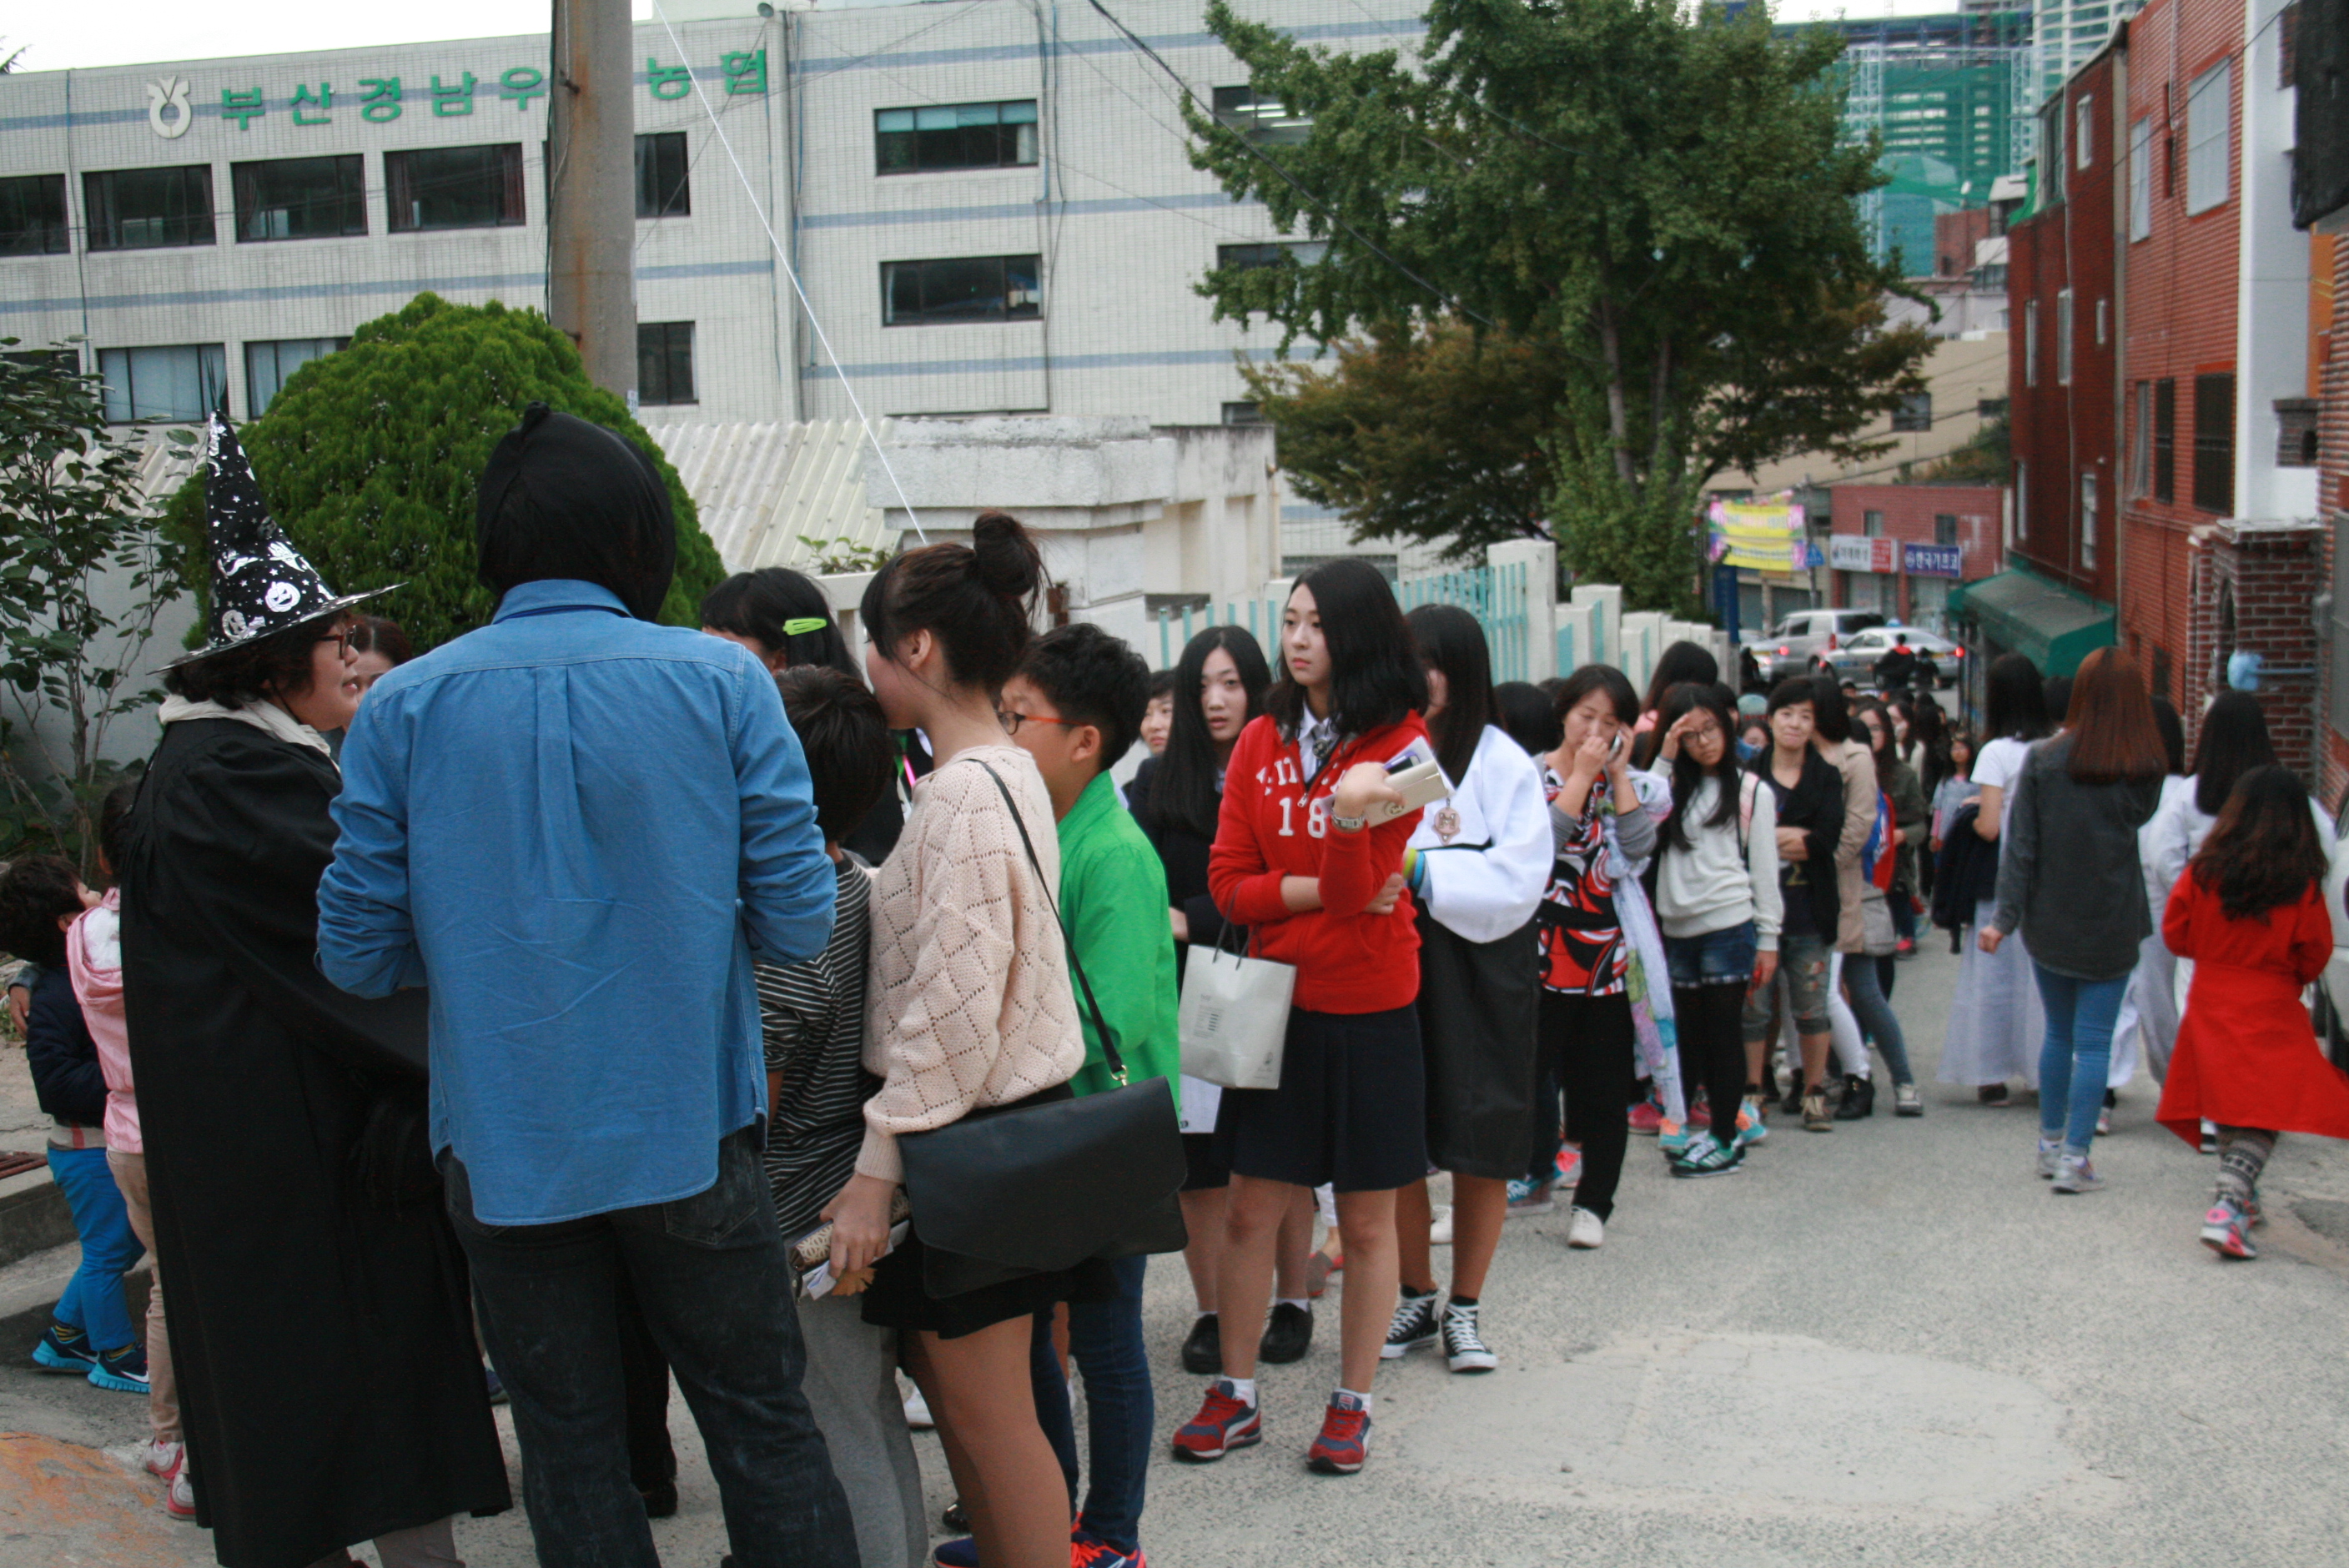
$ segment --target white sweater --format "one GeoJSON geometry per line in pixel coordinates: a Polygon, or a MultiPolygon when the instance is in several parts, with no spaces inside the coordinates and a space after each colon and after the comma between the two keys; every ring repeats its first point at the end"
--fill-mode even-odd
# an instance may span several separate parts
{"type": "Polygon", "coordinates": [[[1418,896],[1434,919],[1466,941],[1492,942],[1521,930],[1531,921],[1546,889],[1552,861],[1551,835],[1539,765],[1503,731],[1488,725],[1482,732],[1469,767],[1447,800],[1425,809],[1408,844],[1421,851],[1426,872],[1418,896]]]}
{"type": "MultiPolygon", "coordinates": [[[[2198,780],[2195,776],[2170,776],[2164,779],[2161,798],[2154,816],[2138,830],[2140,859],[2154,923],[2158,932],[2169,894],[2215,824],[2216,819],[2201,811],[2196,799],[2198,780]]],[[[2310,806],[2329,859],[2334,851],[2334,829],[2321,802],[2312,796],[2310,806]]]]}
{"type": "MultiPolygon", "coordinates": [[[[1665,936],[1683,939],[1731,928],[1750,920],[1754,923],[1759,951],[1776,952],[1783,916],[1774,791],[1756,779],[1750,826],[1741,827],[1739,810],[1717,827],[1709,823],[1719,797],[1718,782],[1709,776],[1702,780],[1682,815],[1690,847],[1682,850],[1672,841],[1670,827],[1661,830],[1657,912],[1665,936]]],[[[1669,788],[1670,764],[1664,763],[1653,774],[1669,788]]]]}

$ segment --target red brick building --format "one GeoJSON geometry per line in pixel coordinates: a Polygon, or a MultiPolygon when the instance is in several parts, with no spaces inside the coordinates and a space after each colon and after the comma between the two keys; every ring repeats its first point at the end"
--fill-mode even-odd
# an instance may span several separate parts
{"type": "Polygon", "coordinates": [[[1912,624],[1932,626],[1940,624],[1951,591],[1961,583],[1989,577],[2000,571],[2006,492],[2000,487],[1878,484],[1842,484],[1831,488],[1829,603],[1872,608],[1912,624]]]}
{"type": "Polygon", "coordinates": [[[2336,237],[2349,227],[2349,113],[2343,112],[2343,88],[2349,86],[2349,0],[2302,0],[2293,31],[2295,104],[2294,222],[2313,233],[2311,272],[2312,393],[2319,401],[2319,490],[2316,513],[2325,526],[2322,539],[2331,604],[2320,630],[2325,640],[2318,713],[2317,784],[2323,799],[2337,807],[2349,785],[2349,554],[2341,532],[2349,516],[2349,246],[2336,237]]]}

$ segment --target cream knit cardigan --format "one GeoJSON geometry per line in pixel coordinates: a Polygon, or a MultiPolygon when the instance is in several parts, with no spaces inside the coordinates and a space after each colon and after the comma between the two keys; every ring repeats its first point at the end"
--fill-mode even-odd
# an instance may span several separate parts
{"type": "Polygon", "coordinates": [[[864,1065],[885,1082],[865,1106],[866,1132],[855,1170],[895,1183],[903,1178],[896,1137],[951,1124],[973,1109],[1008,1104],[1071,1079],[1083,1063],[1084,1049],[1062,936],[1002,798],[980,763],[991,767],[1015,798],[1045,876],[1057,889],[1061,856],[1049,793],[1027,752],[1008,744],[964,750],[919,784],[903,836],[878,872],[871,903],[871,950],[864,1065]]]}

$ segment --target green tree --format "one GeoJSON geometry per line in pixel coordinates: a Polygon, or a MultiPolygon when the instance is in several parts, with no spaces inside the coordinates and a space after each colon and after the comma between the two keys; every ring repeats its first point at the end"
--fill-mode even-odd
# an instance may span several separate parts
{"type": "MultiPolygon", "coordinates": [[[[399,622],[422,651],[484,624],[493,610],[492,597],[475,579],[475,488],[492,449],[533,400],[615,429],[636,443],[654,462],[669,491],[678,530],[677,572],[660,613],[665,624],[698,626],[700,598],[724,575],[717,552],[698,525],[693,502],[659,448],[616,397],[588,381],[574,346],[534,310],[452,304],[429,293],[355,331],[348,348],[303,366],[239,436],[276,521],[335,589],[348,593],[398,582],[406,585],[369,607],[399,622]]],[[[175,533],[191,545],[201,540],[203,512],[201,478],[181,486],[168,511],[175,533]]],[[[207,593],[208,572],[199,549],[189,555],[190,585],[207,593]]]]}
{"type": "MultiPolygon", "coordinates": [[[[1567,561],[1581,573],[1619,578],[1638,604],[1686,603],[1697,577],[1695,499],[1713,475],[1807,449],[1856,459],[1880,450],[1861,433],[1914,388],[1930,338],[1920,328],[1887,328],[1883,301],[1903,283],[1870,255],[1853,200],[1881,183],[1875,146],[1844,143],[1835,67],[1842,42],[1823,29],[1777,39],[1763,5],[1691,10],[1676,0],[1431,0],[1418,64],[1407,67],[1392,50],[1350,56],[1306,47],[1212,1],[1207,26],[1248,67],[1257,94],[1312,124],[1299,144],[1259,146],[1247,130],[1186,104],[1196,165],[1214,173],[1231,196],[1262,201],[1275,224],[1328,242],[1319,262],[1209,272],[1201,287],[1223,317],[1266,316],[1284,329],[1283,345],[1411,329],[1423,346],[1452,322],[1557,356],[1562,394],[1548,408],[1549,512],[1567,561]]],[[[1266,409],[1278,427],[1289,411],[1277,396],[1266,409]]]]}
{"type": "Polygon", "coordinates": [[[20,844],[66,854],[91,872],[96,807],[117,771],[103,753],[112,723],[157,701],[160,692],[142,684],[159,615],[181,593],[177,551],[147,502],[140,469],[150,457],[140,443],[117,439],[106,426],[99,380],[78,373],[76,350],[60,345],[49,350],[0,354],[0,681],[12,714],[1,722],[0,783],[5,785],[6,820],[0,829],[12,854],[20,844]]]}

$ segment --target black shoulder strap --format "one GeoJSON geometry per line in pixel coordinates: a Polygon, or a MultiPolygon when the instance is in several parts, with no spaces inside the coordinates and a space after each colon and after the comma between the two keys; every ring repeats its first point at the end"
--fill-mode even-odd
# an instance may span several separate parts
{"type": "Polygon", "coordinates": [[[1111,1073],[1122,1087],[1127,1082],[1127,1069],[1086,976],[1056,901],[1049,878],[1045,875],[1017,803],[1000,776],[982,759],[973,758],[988,774],[1001,795],[1012,817],[1030,865],[1035,871],[1048,903],[1062,934],[1070,967],[1094,1023],[1111,1073]]]}

